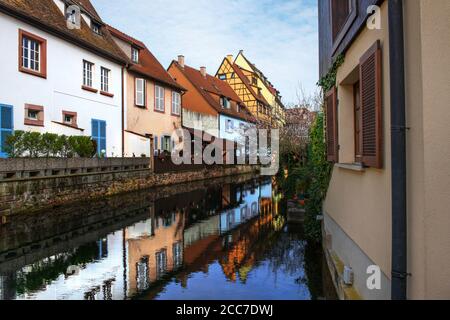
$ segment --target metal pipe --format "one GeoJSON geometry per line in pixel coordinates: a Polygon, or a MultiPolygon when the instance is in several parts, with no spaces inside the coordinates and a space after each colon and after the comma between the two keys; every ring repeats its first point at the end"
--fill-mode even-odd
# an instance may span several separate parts
{"type": "Polygon", "coordinates": [[[403,16],[403,0],[389,0],[389,38],[390,80],[391,102],[390,106],[391,110],[391,155],[392,177],[392,267],[391,298],[394,300],[407,300],[407,211],[406,176],[406,133],[405,84],[404,45],[403,16]]]}

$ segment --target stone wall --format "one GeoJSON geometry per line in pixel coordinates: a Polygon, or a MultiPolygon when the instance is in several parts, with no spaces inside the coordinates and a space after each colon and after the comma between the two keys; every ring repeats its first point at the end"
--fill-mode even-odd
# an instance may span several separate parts
{"type": "Polygon", "coordinates": [[[93,199],[160,186],[164,186],[242,174],[256,172],[257,168],[249,166],[216,167],[195,171],[159,174],[154,174],[150,167],[150,160],[146,158],[118,158],[114,159],[12,159],[0,160],[0,224],[8,223],[9,216],[16,214],[33,212],[65,205],[76,201],[93,199]]]}

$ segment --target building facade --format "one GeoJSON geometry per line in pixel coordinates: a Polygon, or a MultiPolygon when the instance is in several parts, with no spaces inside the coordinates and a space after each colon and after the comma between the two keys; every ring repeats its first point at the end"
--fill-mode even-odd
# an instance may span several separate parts
{"type": "Polygon", "coordinates": [[[223,61],[216,74],[217,78],[223,81],[226,81],[246,106],[258,123],[258,126],[265,127],[272,127],[272,108],[269,102],[265,98],[262,92],[262,88],[258,84],[258,79],[253,71],[242,68],[235,63],[232,55],[228,55],[223,61]]]}
{"type": "Polygon", "coordinates": [[[182,86],[187,89],[182,101],[183,113],[183,127],[200,130],[219,138],[239,142],[242,135],[242,131],[254,125],[254,119],[243,102],[226,82],[209,75],[204,67],[199,70],[187,66],[184,62],[184,57],[180,56],[178,61],[173,61],[168,70],[174,79],[182,86]]]}
{"type": "Polygon", "coordinates": [[[265,99],[271,106],[271,122],[273,127],[279,128],[284,126],[286,122],[285,115],[285,111],[286,109],[281,100],[282,100],[280,93],[273,85],[260,69],[257,68],[244,54],[243,50],[241,50],[234,61],[235,64],[243,70],[248,70],[252,72],[251,77],[253,82],[255,82],[261,93],[265,99]],[[253,79],[256,78],[256,81],[253,79]]]}
{"type": "Polygon", "coordinates": [[[319,1],[320,51],[320,72],[322,77],[326,75],[337,57],[343,54],[344,61],[337,71],[336,84],[325,96],[328,158],[334,165],[332,176],[324,206],[324,239],[330,267],[338,275],[335,280],[341,298],[358,297],[368,299],[446,299],[450,297],[450,269],[446,267],[450,262],[450,218],[448,214],[450,179],[448,167],[450,132],[448,125],[450,114],[447,104],[449,97],[448,85],[450,81],[446,58],[450,50],[450,37],[441,36],[450,30],[450,2],[443,0],[394,1],[356,0],[343,1],[319,1]],[[353,271],[354,278],[353,287],[341,287],[344,266],[353,271]],[[379,286],[371,287],[366,280],[379,267],[379,286]],[[406,113],[406,124],[401,124],[401,111],[406,113]],[[406,150],[403,154],[402,140],[406,150]],[[407,107],[402,108],[402,99],[407,107]]]}
{"type": "Polygon", "coordinates": [[[130,60],[124,79],[125,108],[124,117],[124,133],[125,157],[142,156],[150,156],[152,143],[154,153],[165,151],[170,152],[173,148],[174,142],[171,136],[175,130],[181,127],[181,107],[184,88],[177,84],[146,46],[145,44],[108,25],[114,40],[124,53],[130,60]]]}
{"type": "Polygon", "coordinates": [[[126,59],[112,40],[107,29],[95,10],[88,0],[79,1],[45,0],[40,4],[27,1],[18,1],[2,0],[0,4],[0,27],[3,39],[2,70],[3,81],[0,90],[0,100],[2,119],[1,157],[7,156],[4,149],[6,137],[16,130],[47,132],[66,135],[91,136],[97,143],[97,152],[110,157],[121,156],[122,152],[121,127],[122,91],[121,83],[122,67],[126,63],[126,59]],[[67,8],[75,3],[82,14],[76,16],[66,15],[67,8]],[[73,24],[73,28],[69,28],[69,23],[73,24]]]}

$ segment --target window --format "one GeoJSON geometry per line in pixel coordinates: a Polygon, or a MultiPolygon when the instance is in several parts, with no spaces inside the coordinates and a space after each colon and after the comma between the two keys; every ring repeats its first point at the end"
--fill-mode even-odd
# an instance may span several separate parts
{"type": "Polygon", "coordinates": [[[99,35],[101,35],[101,26],[99,24],[92,22],[92,28],[93,32],[99,35]]]}
{"type": "Polygon", "coordinates": [[[94,64],[90,62],[84,60],[83,63],[83,86],[90,88],[94,87],[93,86],[93,72],[94,64]]]}
{"type": "Polygon", "coordinates": [[[44,110],[43,106],[34,105],[30,104],[26,104],[25,107],[25,116],[24,123],[25,125],[38,126],[44,126],[44,110]]]}
{"type": "Polygon", "coordinates": [[[146,86],[146,82],[144,79],[140,78],[136,78],[135,83],[135,102],[136,106],[145,107],[146,105],[146,92],[145,88],[146,86]]]}
{"type": "Polygon", "coordinates": [[[357,0],[330,0],[331,14],[331,22],[333,46],[334,52],[340,43],[350,27],[356,17],[356,11],[357,0]]]}
{"type": "Polygon", "coordinates": [[[173,261],[174,269],[177,269],[181,267],[183,263],[183,244],[180,242],[173,244],[173,261]]]}
{"type": "Polygon", "coordinates": [[[232,120],[228,119],[227,121],[226,119],[226,124],[225,128],[226,132],[231,133],[233,133],[234,128],[234,124],[232,120]]]}
{"type": "Polygon", "coordinates": [[[109,92],[109,78],[110,70],[103,67],[101,69],[101,91],[107,93],[109,92]]]}
{"type": "Polygon", "coordinates": [[[97,155],[101,156],[105,156],[107,152],[106,133],[106,122],[102,120],[100,120],[92,119],[92,129],[91,127],[92,135],[91,133],[92,139],[96,142],[97,150],[97,155]]]}
{"type": "Polygon", "coordinates": [[[229,99],[225,97],[221,97],[220,101],[221,103],[222,108],[229,109],[231,108],[231,103],[229,99]]]}
{"type": "Polygon", "coordinates": [[[136,264],[136,282],[137,290],[139,291],[143,291],[147,289],[148,289],[150,283],[149,274],[149,257],[147,256],[143,256],[136,264]]]}
{"type": "Polygon", "coordinates": [[[167,271],[167,251],[168,250],[164,249],[159,252],[156,253],[156,271],[157,279],[160,279],[167,271]]]}
{"type": "Polygon", "coordinates": [[[46,78],[46,40],[37,36],[22,30],[19,30],[20,43],[19,48],[19,57],[20,55],[19,71],[46,78]]]}
{"type": "Polygon", "coordinates": [[[63,123],[70,126],[77,127],[77,114],[76,112],[64,111],[62,112],[63,118],[63,123]]]}
{"type": "Polygon", "coordinates": [[[165,111],[164,100],[164,96],[165,92],[164,88],[157,85],[155,85],[155,110],[160,112],[164,112],[165,111]]]}
{"type": "Polygon", "coordinates": [[[226,80],[227,78],[226,74],[219,74],[218,78],[221,80],[226,80]]]}
{"type": "Polygon", "coordinates": [[[5,158],[7,155],[5,148],[7,138],[12,135],[13,131],[13,106],[0,104],[0,157],[5,158]]]}
{"type": "Polygon", "coordinates": [[[135,63],[139,63],[139,50],[135,48],[132,48],[131,51],[132,61],[135,63]]]}
{"type": "Polygon", "coordinates": [[[171,147],[172,143],[171,142],[171,137],[169,136],[165,136],[161,137],[161,147],[163,151],[171,152],[171,147]]]}
{"type": "Polygon", "coordinates": [[[181,97],[180,93],[176,92],[172,92],[172,114],[176,115],[180,115],[181,111],[181,97]]]}
{"type": "Polygon", "coordinates": [[[241,105],[239,104],[237,104],[237,113],[240,113],[241,107],[241,105]]]}

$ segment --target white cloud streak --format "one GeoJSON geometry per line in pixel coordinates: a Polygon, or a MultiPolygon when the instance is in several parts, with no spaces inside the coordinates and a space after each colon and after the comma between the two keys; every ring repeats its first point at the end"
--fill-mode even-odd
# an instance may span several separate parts
{"type": "Polygon", "coordinates": [[[300,82],[307,93],[315,92],[318,75],[318,50],[317,5],[315,0],[153,0],[130,0],[125,2],[117,0],[92,0],[102,19],[126,33],[144,42],[166,68],[179,53],[185,55],[187,64],[195,67],[206,66],[209,73],[214,74],[225,55],[238,53],[241,48],[248,58],[259,67],[283,95],[285,103],[296,102],[296,91],[300,82]]]}

